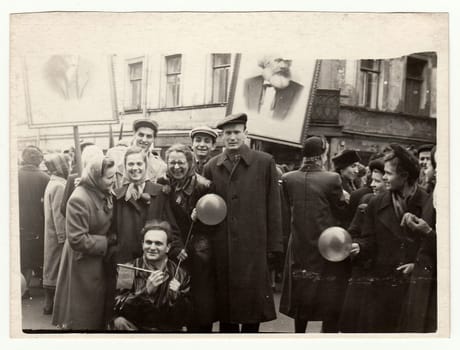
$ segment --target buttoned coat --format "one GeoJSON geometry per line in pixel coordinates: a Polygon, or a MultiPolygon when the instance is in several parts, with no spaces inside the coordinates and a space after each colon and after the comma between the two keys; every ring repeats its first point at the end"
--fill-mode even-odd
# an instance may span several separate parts
{"type": "Polygon", "coordinates": [[[211,159],[205,167],[204,176],[213,182],[217,194],[224,198],[227,205],[227,215],[225,220],[218,225],[212,240],[215,256],[216,278],[216,290],[218,318],[221,322],[242,323],[256,323],[274,319],[276,316],[267,262],[267,252],[282,252],[282,235],[280,197],[274,160],[270,154],[252,150],[244,144],[240,149],[241,158],[235,167],[225,152],[211,159]]]}
{"type": "Polygon", "coordinates": [[[282,176],[283,191],[287,206],[290,208],[288,220],[290,224],[290,237],[284,271],[283,289],[280,304],[280,312],[293,318],[307,320],[333,320],[338,318],[345,291],[346,281],[349,271],[349,261],[331,262],[319,255],[318,240],[322,232],[330,227],[339,225],[341,215],[346,208],[345,203],[341,200],[342,194],[341,177],[336,173],[323,170],[318,166],[312,164],[301,169],[287,173],[282,176]]]}
{"type": "Polygon", "coordinates": [[[52,175],[45,191],[44,198],[44,208],[45,220],[44,235],[45,235],[44,250],[43,286],[55,287],[57,280],[63,245],[66,239],[65,226],[65,217],[61,214],[60,205],[62,201],[66,182],[64,178],[52,175]]]}
{"type": "Polygon", "coordinates": [[[68,202],[66,216],[66,229],[67,239],[64,245],[57,283],[52,324],[73,330],[103,330],[105,325],[105,304],[107,284],[107,278],[103,260],[107,250],[107,234],[111,223],[112,209],[107,208],[103,199],[100,194],[93,191],[79,184],[73,192],[68,202]]]}
{"type": "MultiPolygon", "coordinates": [[[[370,258],[372,262],[370,273],[372,277],[370,289],[370,298],[372,302],[362,313],[369,328],[365,331],[376,332],[400,332],[400,320],[403,311],[403,307],[409,284],[410,275],[403,275],[401,271],[395,270],[401,265],[416,262],[417,254],[421,246],[423,239],[422,235],[412,231],[408,228],[400,226],[400,219],[395,215],[391,192],[387,191],[372,198],[367,208],[362,230],[362,237],[354,240],[360,245],[360,255],[364,258],[370,258]]],[[[423,189],[417,188],[414,194],[408,201],[406,211],[424,219],[423,210],[424,204],[429,200],[428,195],[423,189]]]]}

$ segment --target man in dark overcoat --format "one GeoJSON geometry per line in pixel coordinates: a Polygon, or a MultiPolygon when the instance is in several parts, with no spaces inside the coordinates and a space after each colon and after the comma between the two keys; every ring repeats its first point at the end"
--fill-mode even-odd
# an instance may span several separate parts
{"type": "Polygon", "coordinates": [[[409,213],[428,221],[423,212],[424,206],[429,200],[428,194],[416,184],[420,169],[417,159],[407,150],[396,144],[390,144],[392,151],[385,156],[384,174],[383,179],[386,183],[389,190],[377,195],[371,199],[367,208],[362,230],[362,237],[355,239],[351,254],[372,259],[371,273],[372,279],[370,300],[373,301],[363,310],[357,310],[366,320],[368,332],[401,332],[400,323],[404,308],[404,304],[416,258],[424,237],[409,227],[403,218],[409,213]]]}
{"type": "Polygon", "coordinates": [[[258,332],[260,322],[274,320],[276,316],[267,260],[278,252],[282,253],[282,236],[280,196],[274,159],[271,155],[250,149],[245,143],[247,133],[246,126],[247,114],[234,114],[226,117],[216,126],[223,131],[224,152],[210,160],[205,166],[204,176],[213,182],[217,194],[223,197],[227,205],[227,215],[225,220],[217,226],[212,242],[215,254],[217,311],[221,332],[258,332]]]}
{"type": "Polygon", "coordinates": [[[324,165],[327,160],[328,145],[324,138],[314,136],[307,139],[303,148],[303,166],[298,170],[287,173],[282,176],[282,183],[286,205],[290,208],[289,217],[285,219],[290,222],[290,237],[285,265],[283,288],[280,305],[280,312],[295,319],[295,331],[300,334],[305,332],[308,321],[323,321],[323,332],[337,332],[339,316],[345,291],[349,268],[349,261],[331,262],[325,259],[320,255],[318,247],[318,240],[322,232],[330,227],[339,225],[341,215],[346,207],[345,199],[339,174],[325,170],[324,165]]]}
{"type": "Polygon", "coordinates": [[[18,171],[19,220],[20,228],[20,250],[21,272],[25,276],[27,288],[34,272],[41,277],[41,269],[43,265],[44,253],[44,212],[43,199],[46,187],[50,179],[46,173],[39,169],[39,166],[43,160],[43,155],[40,149],[34,146],[27,146],[22,153],[22,165],[18,171]]]}

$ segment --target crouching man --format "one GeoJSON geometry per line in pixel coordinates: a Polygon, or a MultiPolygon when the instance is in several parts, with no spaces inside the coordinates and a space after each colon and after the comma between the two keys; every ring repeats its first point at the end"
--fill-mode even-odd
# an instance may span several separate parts
{"type": "Polygon", "coordinates": [[[143,236],[143,256],[136,259],[131,263],[132,269],[120,266],[117,284],[119,292],[116,298],[115,313],[111,326],[112,330],[131,331],[155,331],[162,332],[181,331],[182,327],[187,323],[191,308],[191,304],[189,299],[190,279],[187,273],[175,263],[167,258],[167,254],[170,248],[171,231],[168,222],[148,221],[141,232],[143,236]]]}

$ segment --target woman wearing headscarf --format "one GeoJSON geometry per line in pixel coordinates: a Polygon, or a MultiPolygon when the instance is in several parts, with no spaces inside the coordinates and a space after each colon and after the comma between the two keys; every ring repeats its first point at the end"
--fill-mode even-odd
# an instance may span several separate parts
{"type": "Polygon", "coordinates": [[[116,199],[114,203],[114,215],[113,219],[112,230],[117,235],[117,249],[114,259],[116,263],[125,263],[133,260],[143,255],[142,246],[143,237],[141,233],[142,229],[147,221],[154,219],[161,221],[166,221],[171,225],[172,231],[174,237],[169,255],[175,259],[181,250],[180,236],[178,227],[169,203],[168,196],[162,190],[162,186],[152,182],[147,177],[147,161],[145,152],[139,147],[133,146],[127,149],[124,158],[124,166],[125,172],[122,186],[115,190],[116,199]]]}
{"type": "MultiPolygon", "coordinates": [[[[189,332],[212,332],[212,323],[216,320],[215,309],[215,297],[212,252],[209,235],[212,227],[204,225],[201,221],[196,221],[191,232],[191,238],[185,248],[188,257],[184,262],[183,266],[191,275],[192,316],[187,328],[189,332]]],[[[192,213],[198,200],[204,195],[210,192],[211,182],[202,176],[196,173],[194,155],[189,148],[181,144],[177,144],[170,147],[166,152],[167,174],[167,179],[159,179],[159,183],[166,183],[166,191],[170,192],[171,206],[182,234],[182,241],[186,242],[188,233],[192,224],[192,213]]]]}
{"type": "Polygon", "coordinates": [[[54,306],[52,323],[63,329],[85,331],[99,331],[105,329],[105,305],[107,286],[107,273],[104,262],[104,258],[115,241],[108,233],[111,223],[113,207],[112,202],[112,188],[115,177],[115,163],[111,158],[101,156],[92,157],[86,165],[79,183],[73,192],[68,202],[66,213],[66,229],[67,239],[64,244],[58,276],[54,306]]]}
{"type": "MultiPolygon", "coordinates": [[[[70,173],[66,184],[64,192],[63,199],[60,206],[61,212],[65,217],[66,211],[67,203],[71,195],[74,190],[80,179],[80,174],[76,173],[70,173]]],[[[84,169],[89,160],[94,157],[103,157],[103,152],[98,146],[90,144],[85,147],[82,151],[81,157],[82,167],[84,169]]]]}
{"type": "Polygon", "coordinates": [[[50,180],[46,188],[44,196],[44,216],[45,220],[44,231],[44,253],[43,284],[45,295],[44,314],[51,314],[53,309],[53,301],[57,280],[62,249],[66,238],[65,231],[65,219],[60,210],[60,206],[63,197],[66,181],[69,174],[69,164],[64,154],[54,153],[48,155],[45,159],[45,164],[51,175],[50,180]]]}

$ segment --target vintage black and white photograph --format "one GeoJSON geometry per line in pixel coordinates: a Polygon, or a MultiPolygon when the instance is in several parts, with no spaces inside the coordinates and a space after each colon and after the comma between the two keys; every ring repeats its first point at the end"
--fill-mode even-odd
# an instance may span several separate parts
{"type": "MultiPolygon", "coordinates": [[[[446,244],[449,232],[439,230],[440,217],[449,218],[438,187],[446,188],[446,140],[439,140],[440,114],[445,118],[446,105],[440,105],[440,91],[445,95],[445,52],[433,45],[389,55],[371,51],[361,56],[339,53],[325,57],[297,45],[295,51],[259,44],[250,49],[234,40],[227,48],[191,50],[189,46],[173,45],[163,49],[148,41],[114,51],[114,44],[92,50],[46,46],[40,52],[24,49],[24,41],[15,39],[11,70],[11,162],[16,170],[10,176],[18,191],[11,194],[17,204],[12,246],[12,283],[17,283],[13,294],[18,337],[91,333],[110,335],[243,333],[302,334],[444,335],[448,318],[446,256],[440,256],[439,244],[446,244]]],[[[17,29],[27,28],[29,21],[47,24],[46,14],[14,15],[17,29]]],[[[78,23],[87,17],[63,16],[78,23]]],[[[129,19],[120,13],[112,19],[129,19]]]]}

